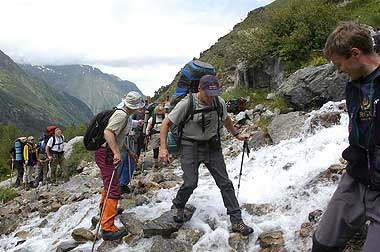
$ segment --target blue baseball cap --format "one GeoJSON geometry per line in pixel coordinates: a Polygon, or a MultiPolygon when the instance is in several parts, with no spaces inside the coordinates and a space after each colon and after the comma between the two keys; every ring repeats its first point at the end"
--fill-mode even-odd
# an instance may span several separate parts
{"type": "Polygon", "coordinates": [[[218,96],[220,93],[219,83],[215,75],[205,75],[200,79],[199,84],[199,88],[205,91],[206,95],[209,96],[218,96]]]}

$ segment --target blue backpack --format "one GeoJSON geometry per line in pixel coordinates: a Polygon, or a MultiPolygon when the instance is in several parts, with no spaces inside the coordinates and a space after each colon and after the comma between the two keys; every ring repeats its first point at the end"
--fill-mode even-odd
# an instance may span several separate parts
{"type": "Polygon", "coordinates": [[[212,65],[208,63],[197,60],[192,60],[185,65],[181,70],[175,94],[173,95],[170,103],[173,107],[184,97],[189,93],[197,93],[198,91],[199,80],[200,80],[202,76],[207,75],[216,75],[216,71],[212,65]]]}

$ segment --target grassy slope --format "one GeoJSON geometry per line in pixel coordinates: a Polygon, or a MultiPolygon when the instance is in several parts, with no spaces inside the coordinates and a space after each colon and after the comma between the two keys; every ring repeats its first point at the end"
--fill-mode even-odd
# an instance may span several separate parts
{"type": "MultiPolygon", "coordinates": [[[[250,32],[264,25],[268,22],[267,11],[273,9],[277,10],[287,6],[292,0],[277,0],[263,8],[259,8],[249,13],[246,19],[236,25],[230,33],[220,39],[208,49],[200,54],[200,59],[210,63],[217,69],[217,75],[223,86],[229,86],[232,84],[227,77],[233,70],[233,66],[236,65],[237,60],[242,58],[244,51],[239,51],[240,46],[243,42],[238,35],[245,32],[250,32]]],[[[342,21],[345,20],[355,20],[372,26],[376,28],[380,28],[380,0],[368,0],[364,1],[360,0],[354,0],[349,3],[340,7],[343,17],[342,21]]],[[[163,100],[163,98],[174,93],[175,89],[176,81],[174,80],[171,85],[166,87],[159,93],[158,100],[163,100]]],[[[312,65],[317,65],[323,63],[324,59],[318,54],[314,55],[310,54],[310,61],[301,66],[312,65]]],[[[341,2],[337,0],[326,0],[326,2],[341,2]]],[[[315,0],[305,0],[308,1],[317,1],[315,0]]]]}

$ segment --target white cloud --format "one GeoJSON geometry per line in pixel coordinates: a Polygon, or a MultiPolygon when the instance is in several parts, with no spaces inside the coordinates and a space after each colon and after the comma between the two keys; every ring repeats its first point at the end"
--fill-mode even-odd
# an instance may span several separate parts
{"type": "Polygon", "coordinates": [[[197,56],[216,42],[218,38],[229,32],[235,24],[245,17],[248,11],[273,1],[271,0],[250,1],[248,0],[222,1],[136,0],[67,0],[63,1],[53,0],[3,0],[1,3],[0,28],[2,35],[0,39],[0,50],[2,50],[17,62],[36,64],[89,64],[97,66],[103,71],[117,75],[123,79],[127,79],[136,83],[146,94],[150,95],[162,85],[170,83],[180,68],[189,60],[197,56]]]}

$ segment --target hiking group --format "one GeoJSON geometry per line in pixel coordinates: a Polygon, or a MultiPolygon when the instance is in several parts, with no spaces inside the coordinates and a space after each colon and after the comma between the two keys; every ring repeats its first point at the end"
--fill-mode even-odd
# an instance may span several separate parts
{"type": "Polygon", "coordinates": [[[61,129],[56,126],[48,126],[45,133],[39,138],[36,144],[33,136],[25,137],[20,137],[15,140],[15,144],[10,151],[10,157],[12,161],[12,167],[14,167],[17,173],[17,177],[14,186],[27,190],[37,187],[40,185],[46,185],[47,183],[56,184],[58,177],[62,177],[65,182],[67,182],[69,178],[69,171],[65,163],[64,152],[64,137],[62,134],[61,129]],[[57,169],[59,165],[60,170],[57,169]]]}
{"type": "MultiPolygon", "coordinates": [[[[138,93],[130,92],[123,99],[121,109],[112,111],[111,116],[85,143],[96,143],[96,161],[101,170],[104,187],[100,207],[105,207],[101,217],[101,227],[104,240],[116,240],[127,234],[126,229],[118,229],[114,223],[120,191],[118,175],[113,173],[124,159],[121,153],[124,145],[123,140],[130,128],[139,127],[141,140],[137,140],[140,151],[147,142],[145,137],[150,136],[151,146],[153,150],[154,166],[158,168],[159,160],[165,164],[171,162],[171,153],[179,150],[179,157],[183,175],[183,182],[172,202],[174,222],[181,223],[185,221],[185,206],[198,183],[199,165],[203,162],[210,172],[220,190],[227,213],[230,217],[232,231],[247,235],[252,233],[253,229],[244,223],[233,185],[227,173],[221,146],[220,130],[224,125],[230,133],[239,140],[246,141],[250,135],[239,133],[235,128],[227,112],[226,102],[219,96],[220,88],[214,68],[209,64],[194,59],[182,68],[174,98],[169,102],[168,96],[163,104],[146,104],[144,117],[144,102],[138,93]],[[134,111],[140,111],[139,116],[129,120],[134,111]],[[167,108],[172,109],[170,113],[165,113],[167,108]]],[[[349,147],[341,154],[348,161],[346,171],[342,176],[338,186],[313,236],[312,252],[342,251],[349,239],[367,222],[368,232],[363,248],[364,252],[376,252],[380,246],[380,173],[380,116],[378,116],[380,95],[380,58],[374,50],[374,42],[368,29],[354,22],[343,22],[330,34],[325,45],[324,54],[336,67],[338,72],[348,74],[351,80],[346,84],[346,100],[349,117],[349,147]]],[[[126,159],[138,160],[131,154],[132,150],[127,148],[126,159]]]]}
{"type": "MultiPolygon", "coordinates": [[[[100,226],[103,240],[118,240],[127,234],[126,228],[118,228],[115,224],[115,218],[121,211],[117,206],[122,194],[131,193],[130,183],[136,168],[140,165],[144,169],[145,156],[148,146],[153,152],[153,170],[159,171],[160,167],[170,164],[173,154],[180,159],[183,182],[172,201],[173,219],[176,223],[184,223],[186,204],[198,184],[199,168],[201,162],[205,165],[214,179],[219,189],[231,223],[231,230],[246,236],[255,231],[243,221],[240,207],[233,184],[228,176],[221,145],[221,130],[224,126],[232,136],[246,144],[250,134],[242,134],[235,128],[234,123],[227,112],[232,110],[238,112],[243,108],[244,102],[241,97],[235,108],[227,108],[226,102],[220,96],[221,88],[214,69],[210,64],[193,59],[181,69],[176,92],[171,99],[167,96],[163,103],[153,103],[148,100],[144,101],[139,93],[132,91],[125,95],[119,105],[113,109],[104,111],[96,115],[89,124],[84,139],[86,149],[95,151],[95,161],[100,170],[103,187],[99,206],[100,214],[100,226]]],[[[327,207],[313,236],[312,252],[342,251],[349,240],[367,223],[368,231],[362,252],[378,252],[380,231],[380,115],[380,58],[374,50],[374,43],[369,30],[362,25],[352,22],[343,22],[331,33],[326,42],[324,52],[327,59],[336,66],[337,72],[349,74],[350,80],[346,86],[346,101],[349,118],[349,147],[343,151],[342,156],[347,162],[346,171],[342,176],[338,186],[327,207]]],[[[64,138],[60,129],[55,126],[49,126],[45,135],[40,138],[37,145],[33,136],[17,138],[10,153],[17,175],[15,186],[20,186],[26,190],[49,182],[55,184],[60,177],[67,182],[70,175],[64,159],[64,138]]]]}
{"type": "Polygon", "coordinates": [[[254,230],[243,222],[239,205],[232,182],[228,177],[221,146],[220,134],[223,124],[231,134],[239,140],[243,141],[248,139],[249,134],[239,134],[234,127],[233,122],[227,113],[226,104],[220,96],[220,88],[214,68],[209,64],[194,59],[182,69],[182,74],[175,98],[171,100],[167,97],[163,103],[146,103],[139,93],[133,91],[124,96],[121,103],[114,109],[101,112],[90,122],[84,138],[84,144],[88,150],[95,150],[95,160],[100,169],[103,187],[99,208],[101,216],[100,221],[101,232],[104,240],[116,240],[126,235],[126,229],[115,226],[115,218],[120,212],[117,206],[122,194],[132,192],[128,185],[131,180],[141,152],[145,153],[148,146],[153,150],[153,170],[158,171],[161,167],[169,164],[172,155],[179,156],[182,168],[184,181],[173,201],[173,208],[175,208],[174,221],[178,223],[183,223],[185,206],[193,191],[197,186],[199,164],[204,163],[211,173],[220,189],[227,212],[230,217],[233,232],[238,232],[244,235],[249,235],[254,230]]]}

